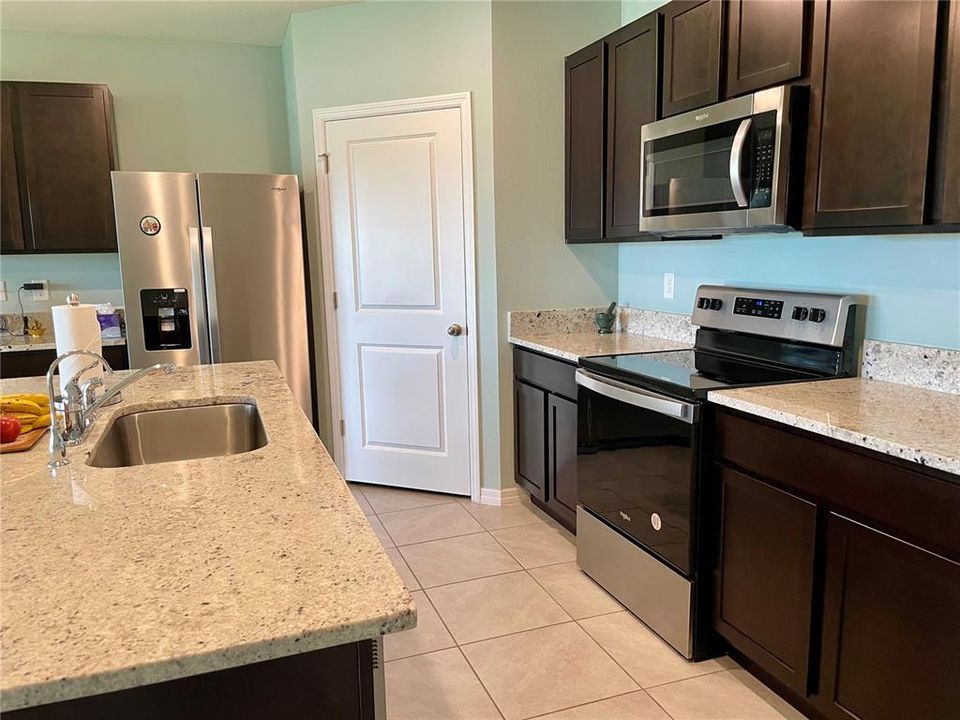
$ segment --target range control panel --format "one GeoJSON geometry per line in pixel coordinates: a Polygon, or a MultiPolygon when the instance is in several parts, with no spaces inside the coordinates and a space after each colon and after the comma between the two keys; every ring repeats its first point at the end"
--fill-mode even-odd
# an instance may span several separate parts
{"type": "Polygon", "coordinates": [[[698,290],[691,321],[700,327],[732,331],[835,346],[841,346],[848,316],[853,307],[864,304],[864,300],[856,296],[788,291],[750,289],[703,285],[698,290]]]}
{"type": "Polygon", "coordinates": [[[741,315],[746,315],[780,320],[782,314],[784,303],[780,300],[775,300],[760,298],[737,296],[735,300],[734,310],[734,314],[741,315]]]}

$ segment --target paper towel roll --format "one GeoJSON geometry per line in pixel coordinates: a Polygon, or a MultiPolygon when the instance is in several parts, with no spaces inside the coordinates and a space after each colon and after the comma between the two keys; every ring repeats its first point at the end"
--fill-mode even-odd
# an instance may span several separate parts
{"type": "MultiPolygon", "coordinates": [[[[82,350],[102,354],[100,327],[97,319],[95,306],[90,304],[52,306],[53,326],[58,356],[71,351],[82,350]]],[[[69,358],[62,362],[58,368],[61,388],[84,367],[92,362],[92,358],[85,356],[69,358]]],[[[88,380],[102,375],[102,367],[98,365],[95,369],[84,374],[83,379],[88,380]]]]}

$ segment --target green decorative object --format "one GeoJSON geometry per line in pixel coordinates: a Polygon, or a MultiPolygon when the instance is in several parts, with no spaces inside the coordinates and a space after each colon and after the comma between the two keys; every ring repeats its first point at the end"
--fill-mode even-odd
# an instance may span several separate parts
{"type": "Polygon", "coordinates": [[[610,304],[605,312],[596,313],[595,318],[595,323],[600,334],[611,334],[616,321],[616,314],[615,312],[617,305],[616,301],[610,303],[610,304]]]}

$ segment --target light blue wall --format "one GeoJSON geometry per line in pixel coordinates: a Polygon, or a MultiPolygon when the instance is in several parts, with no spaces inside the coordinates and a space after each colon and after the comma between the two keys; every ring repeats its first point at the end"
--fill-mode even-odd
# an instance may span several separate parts
{"type": "MultiPolygon", "coordinates": [[[[867,336],[874,339],[960,349],[960,234],[916,236],[861,236],[809,238],[791,234],[728,238],[718,241],[621,244],[619,254],[619,301],[632,306],[681,313],[690,313],[696,287],[702,283],[741,284],[749,286],[809,289],[860,293],[869,296],[867,336]],[[676,289],[673,301],[661,297],[664,272],[676,273],[676,289]]],[[[624,25],[666,3],[655,0],[622,0],[621,21],[624,25]]]]}
{"type": "Polygon", "coordinates": [[[714,241],[672,241],[620,246],[619,300],[631,306],[680,313],[689,313],[698,284],[705,283],[864,293],[869,298],[867,336],[875,339],[960,349],[960,235],[823,237],[813,238],[793,233],[786,235],[740,236],[714,241]],[[664,272],[675,272],[675,298],[668,301],[661,296],[664,272]]]}
{"type": "MultiPolygon", "coordinates": [[[[281,54],[280,48],[228,43],[170,40],[153,38],[3,29],[0,33],[0,77],[5,80],[81,82],[106,83],[114,97],[119,169],[170,171],[289,172],[291,168],[281,54]]],[[[78,290],[83,301],[121,303],[119,263],[117,254],[76,255],[53,254],[28,256],[5,255],[0,260],[0,279],[6,281],[8,300],[0,303],[0,313],[20,314],[15,291],[25,280],[46,279],[50,281],[50,300],[35,302],[25,293],[24,307],[27,312],[40,312],[55,304],[62,304],[67,291],[78,290]]]]}

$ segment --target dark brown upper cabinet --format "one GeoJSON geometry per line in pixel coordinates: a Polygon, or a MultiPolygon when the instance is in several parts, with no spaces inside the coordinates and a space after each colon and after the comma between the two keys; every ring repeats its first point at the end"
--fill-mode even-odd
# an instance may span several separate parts
{"type": "Polygon", "coordinates": [[[804,229],[922,225],[923,221],[932,114],[938,3],[927,0],[841,2],[837,0],[817,0],[814,9],[811,64],[810,125],[808,139],[803,222],[804,229]]]}
{"type": "Polygon", "coordinates": [[[804,69],[805,28],[809,5],[805,0],[730,0],[727,6],[726,33],[726,98],[754,92],[763,88],[785,83],[802,76],[804,69]]]}
{"type": "Polygon", "coordinates": [[[604,237],[604,183],[606,83],[606,44],[599,41],[565,58],[565,236],[567,241],[602,241],[604,237]]]}
{"type": "Polygon", "coordinates": [[[960,3],[954,2],[943,5],[940,64],[939,108],[934,156],[931,218],[936,223],[960,223],[960,3]]]}
{"type": "Polygon", "coordinates": [[[3,175],[0,179],[0,252],[21,252],[26,249],[23,229],[21,203],[20,180],[18,175],[13,126],[12,88],[5,83],[0,86],[0,171],[3,175]]]}
{"type": "Polygon", "coordinates": [[[607,122],[605,237],[611,240],[658,238],[639,232],[640,172],[641,155],[640,126],[658,119],[661,19],[659,13],[651,13],[607,36],[607,122]]]}
{"type": "MultiPolygon", "coordinates": [[[[40,253],[92,252],[117,252],[110,173],[116,166],[115,134],[111,94],[104,85],[57,83],[4,82],[4,100],[9,97],[12,135],[20,203],[23,242],[20,249],[4,241],[4,250],[40,253]]],[[[7,223],[7,196],[4,190],[4,223],[7,223]]],[[[4,155],[8,147],[4,128],[4,155]]],[[[5,166],[4,181],[8,180],[5,166]]]]}
{"type": "Polygon", "coordinates": [[[720,98],[721,66],[721,38],[724,4],[719,0],[672,0],[663,10],[663,31],[662,116],[665,117],[718,102],[720,98]]]}

